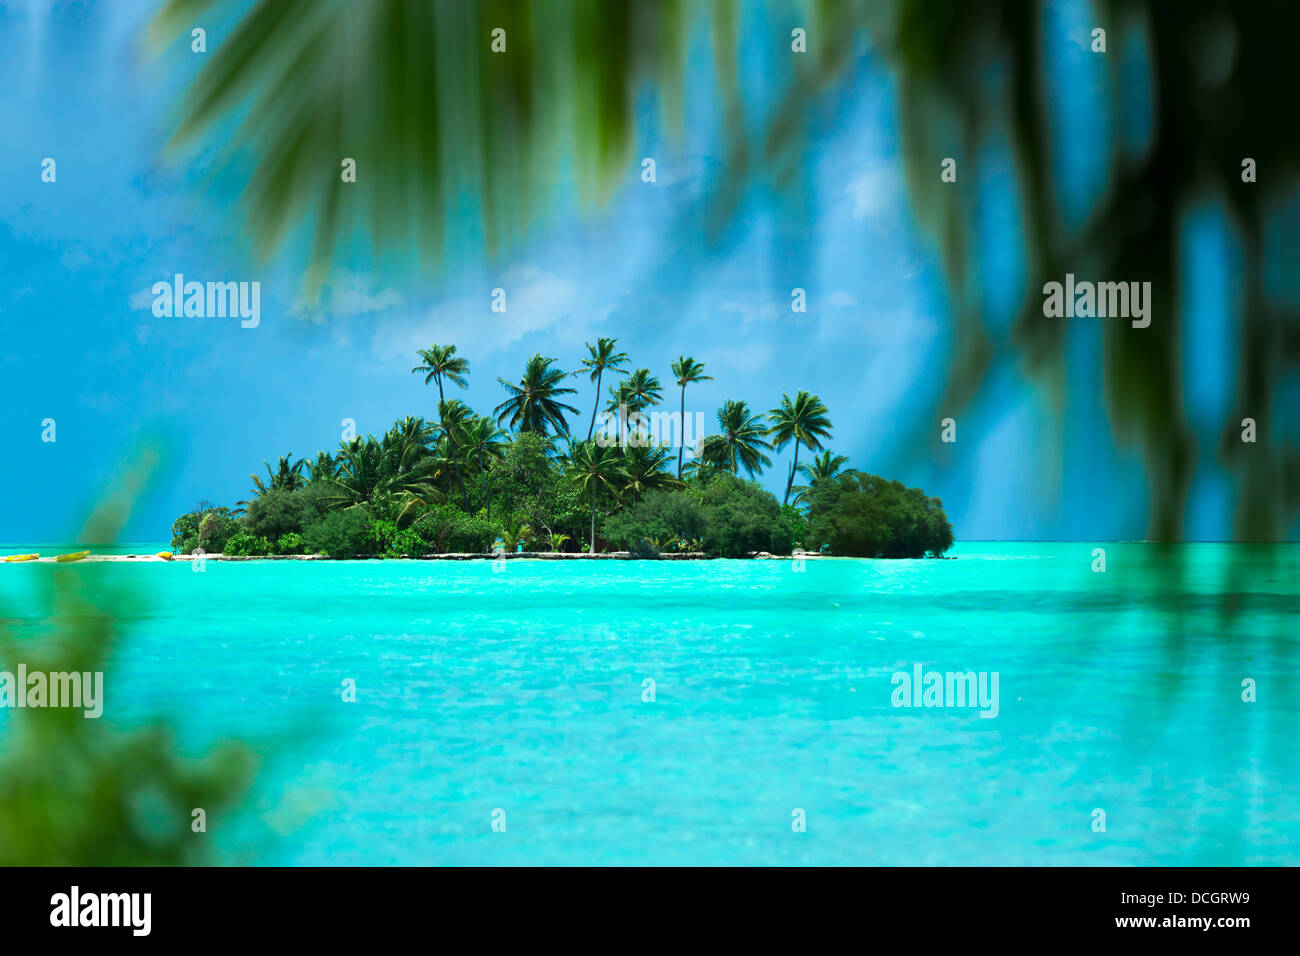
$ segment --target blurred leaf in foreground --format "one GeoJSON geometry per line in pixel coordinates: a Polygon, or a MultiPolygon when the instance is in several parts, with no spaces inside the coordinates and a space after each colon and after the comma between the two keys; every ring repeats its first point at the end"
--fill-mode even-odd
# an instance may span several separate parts
{"type": "MultiPolygon", "coordinates": [[[[222,743],[198,760],[180,756],[169,728],[161,724],[129,730],[114,729],[106,719],[114,705],[109,695],[103,718],[88,718],[81,708],[57,707],[5,709],[0,740],[0,865],[184,865],[216,862],[211,836],[214,823],[237,804],[250,786],[257,762],[252,750],[239,743],[222,743]],[[204,810],[204,829],[195,824],[195,809],[204,810]]],[[[54,633],[35,637],[22,636],[29,621],[8,615],[0,616],[0,669],[15,674],[21,662],[29,672],[100,672],[109,664],[118,627],[144,599],[139,594],[111,585],[105,564],[32,567],[42,590],[43,632],[52,622],[54,633]]],[[[81,541],[115,541],[158,458],[147,451],[110,497],[96,509],[83,530],[81,541]]]]}

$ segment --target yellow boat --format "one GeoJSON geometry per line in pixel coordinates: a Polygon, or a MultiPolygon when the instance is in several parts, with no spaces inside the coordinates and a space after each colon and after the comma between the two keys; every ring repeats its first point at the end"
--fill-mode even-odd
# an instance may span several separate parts
{"type": "Polygon", "coordinates": [[[54,559],[58,562],[66,562],[77,561],[85,558],[91,553],[87,550],[59,555],[54,559]]]}
{"type": "Polygon", "coordinates": [[[157,552],[156,556],[166,561],[172,560],[173,556],[173,552],[165,551],[157,552]]]}
{"type": "Polygon", "coordinates": [[[4,557],[4,562],[20,562],[34,560],[38,558],[39,554],[18,554],[4,557]]]}

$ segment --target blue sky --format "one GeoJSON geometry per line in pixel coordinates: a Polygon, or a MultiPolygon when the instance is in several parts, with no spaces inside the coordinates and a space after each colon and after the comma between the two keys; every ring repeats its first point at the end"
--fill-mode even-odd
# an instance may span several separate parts
{"type": "MultiPolygon", "coordinates": [[[[376,270],[362,255],[340,263],[319,309],[302,305],[298,273],[284,260],[258,264],[240,233],[239,170],[220,168],[207,153],[163,155],[179,88],[177,54],[150,62],[140,40],[153,5],[125,3],[0,5],[0,106],[7,144],[0,152],[0,259],[6,280],[0,289],[8,495],[0,542],[35,543],[70,540],[92,504],[146,434],[166,437],[168,464],[127,528],[127,540],[164,541],[173,517],[203,499],[229,504],[248,495],[250,473],[284,452],[307,457],[338,444],[343,418],[376,433],[406,414],[432,415],[436,395],[411,373],[417,347],[454,342],[472,364],[466,402],[486,413],[505,396],[496,376],[517,379],[528,356],[539,351],[577,369],[586,342],[605,334],[668,383],[670,361],[685,353],[705,363],[715,380],[688,389],[687,408],[712,413],[728,397],[765,411],[801,387],[819,393],[836,423],[832,448],[860,468],[915,484],[943,499],[960,539],[1140,539],[1147,527],[1146,482],[1137,452],[1113,447],[1100,390],[1101,328],[1085,319],[1072,327],[1069,402],[1058,412],[1012,362],[1000,364],[958,422],[958,443],[941,447],[936,409],[950,346],[945,287],[936,254],[911,217],[899,156],[895,89],[882,63],[864,48],[844,90],[815,109],[803,177],[786,196],[757,184],[746,193],[735,221],[715,243],[691,227],[722,168],[720,123],[707,42],[696,42],[687,69],[685,137],[664,134],[652,95],[641,104],[637,156],[655,156],[659,182],[642,184],[636,162],[607,207],[583,209],[567,174],[559,169],[544,218],[503,257],[489,261],[471,229],[454,238],[448,268],[415,282],[376,270]],[[245,330],[234,320],[154,317],[150,286],[179,272],[198,280],[260,280],[261,325],[245,330]],[[808,313],[790,312],[790,290],[807,289],[808,313]],[[508,313],[490,311],[494,287],[507,289],[508,313]],[[57,183],[41,182],[42,158],[57,159],[57,183]],[[40,441],[45,418],[57,421],[57,442],[40,441]]],[[[996,145],[971,163],[970,188],[980,189],[980,276],[992,314],[1011,315],[1020,294],[1014,178],[996,145]]],[[[1197,484],[1193,534],[1220,538],[1229,530],[1226,487],[1209,459],[1197,484]]],[[[746,99],[756,111],[779,90],[780,68],[755,56],[745,67],[746,99]]],[[[1061,59],[1064,85],[1062,112],[1087,111],[1086,61],[1073,53],[1061,59]]],[[[1202,216],[1190,254],[1211,265],[1224,257],[1212,209],[1202,216]]],[[[1224,305],[1200,318],[1210,331],[1230,320],[1222,265],[1200,272],[1224,305]]],[[[1097,190],[1099,161],[1072,155],[1066,176],[1085,196],[1097,190]]],[[[1229,398],[1227,362],[1201,361],[1197,372],[1229,398]]],[[[789,448],[763,478],[773,490],[782,485],[789,448]]],[[[589,416],[594,393],[584,378],[572,403],[589,416]]],[[[1056,4],[1066,33],[1078,4],[1056,4]]],[[[1211,389],[1207,429],[1221,398],[1211,389]]]]}

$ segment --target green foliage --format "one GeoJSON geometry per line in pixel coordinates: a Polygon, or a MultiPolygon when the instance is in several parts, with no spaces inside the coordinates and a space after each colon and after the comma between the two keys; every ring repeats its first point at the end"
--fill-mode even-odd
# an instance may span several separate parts
{"type": "Polygon", "coordinates": [[[388,520],[372,520],[370,524],[370,544],[369,553],[381,555],[388,558],[397,558],[405,556],[418,556],[426,551],[425,542],[414,529],[400,529],[395,521],[388,520]]]}
{"type": "MultiPolygon", "coordinates": [[[[38,707],[8,710],[0,759],[0,866],[145,866],[210,865],[219,861],[211,838],[247,792],[257,768],[258,756],[241,743],[224,742],[199,755],[181,755],[166,724],[129,729],[110,716],[114,701],[109,690],[102,719],[86,718],[82,708],[38,707]],[[192,809],[206,810],[206,827],[201,833],[192,830],[192,809]]],[[[14,672],[21,661],[32,672],[92,673],[111,670],[111,650],[123,639],[118,622],[147,618],[139,585],[115,586],[112,574],[33,575],[36,608],[0,607],[0,669],[14,672]]],[[[116,540],[126,513],[105,505],[87,525],[84,537],[93,540],[116,540]]],[[[122,484],[125,500],[137,499],[142,478],[129,474],[122,484]]],[[[112,685],[112,674],[105,673],[104,686],[112,685]]]]}
{"type": "Polygon", "coordinates": [[[726,474],[717,474],[706,482],[694,483],[684,490],[651,492],[641,502],[605,521],[605,535],[612,542],[633,552],[655,542],[688,543],[701,538],[703,549],[713,556],[741,558],[758,551],[786,554],[792,550],[797,531],[802,530],[792,509],[783,509],[772,495],[757,485],[726,474]]]}
{"type": "Polygon", "coordinates": [[[706,520],[700,494],[695,490],[673,491],[660,490],[650,492],[639,503],[608,518],[604,525],[604,535],[611,544],[620,549],[633,550],[640,542],[650,540],[669,541],[675,537],[686,540],[703,537],[706,529],[706,520]]]}
{"type": "Polygon", "coordinates": [[[559,396],[577,394],[575,389],[560,386],[569,373],[553,367],[557,359],[536,354],[529,359],[523,376],[518,384],[497,378],[510,396],[493,410],[499,424],[505,424],[509,419],[509,426],[523,433],[535,432],[545,434],[552,431],[556,434],[567,434],[569,430],[565,414],[578,414],[578,409],[559,400],[559,396]]]}
{"type": "Polygon", "coordinates": [[[588,553],[596,553],[596,523],[598,503],[603,490],[607,499],[615,497],[627,476],[622,457],[615,448],[605,446],[596,441],[585,441],[571,446],[567,474],[572,485],[580,491],[584,499],[590,502],[588,553]]]}
{"type": "Polygon", "coordinates": [[[629,546],[628,550],[633,558],[653,560],[660,558],[661,552],[655,542],[641,537],[636,543],[629,546]]]}
{"type": "Polygon", "coordinates": [[[274,550],[270,540],[264,536],[252,534],[246,531],[241,531],[229,537],[222,552],[229,556],[263,556],[271,554],[274,550]]]}
{"type": "Polygon", "coordinates": [[[227,540],[239,530],[239,524],[228,507],[213,508],[199,508],[176,519],[171,528],[171,547],[174,552],[188,554],[199,548],[211,553],[222,553],[227,540]]]}
{"type": "Polygon", "coordinates": [[[291,532],[281,536],[276,543],[276,551],[280,554],[299,554],[304,553],[305,542],[302,534],[295,532],[291,532]]]}
{"type": "Polygon", "coordinates": [[[761,473],[764,468],[771,465],[771,460],[764,452],[772,447],[766,439],[767,431],[760,415],[751,414],[746,401],[726,400],[716,415],[720,430],[719,434],[705,436],[701,444],[701,459],[713,467],[726,470],[737,476],[742,467],[750,477],[761,473]]]}
{"type": "Polygon", "coordinates": [[[525,523],[545,534],[566,533],[575,538],[584,537],[584,520],[588,514],[589,505],[551,457],[552,442],[538,433],[521,433],[504,447],[501,460],[494,465],[488,475],[494,517],[499,515],[507,522],[525,523]]]}
{"type": "Polygon", "coordinates": [[[305,459],[293,460],[292,452],[288,455],[279,457],[277,469],[273,470],[269,462],[263,462],[271,481],[269,485],[263,482],[256,473],[249,476],[253,483],[253,494],[258,497],[277,490],[292,491],[305,485],[307,481],[302,472],[309,470],[310,464],[305,459]]]}
{"type": "Polygon", "coordinates": [[[244,530],[252,534],[275,540],[288,533],[301,531],[320,515],[319,500],[326,493],[319,483],[299,490],[272,489],[248,502],[245,513],[240,522],[244,530]]]}
{"type": "Polygon", "coordinates": [[[620,484],[623,497],[631,497],[633,501],[639,500],[641,496],[652,490],[671,487],[678,484],[672,473],[672,454],[667,445],[652,445],[647,438],[622,450],[620,484]]]}
{"type": "Polygon", "coordinates": [[[804,505],[808,503],[807,494],[816,481],[835,477],[848,462],[847,457],[825,450],[809,463],[802,464],[797,467],[797,472],[805,477],[809,481],[808,485],[793,486],[796,493],[794,500],[795,504],[804,505]]]}
{"type": "Polygon", "coordinates": [[[624,371],[629,358],[625,352],[616,352],[617,338],[599,337],[596,344],[586,343],[589,353],[587,358],[582,359],[582,368],[572,374],[577,375],[586,370],[590,380],[595,384],[596,402],[593,408],[587,439],[591,439],[594,428],[596,414],[599,408],[601,382],[605,371],[624,371]]]}
{"type": "Polygon", "coordinates": [[[774,448],[779,451],[792,441],[794,445],[794,456],[789,471],[782,505],[788,503],[795,475],[798,471],[798,453],[801,445],[814,452],[822,449],[821,440],[830,437],[832,427],[827,408],[818,397],[800,389],[795,399],[791,400],[788,394],[783,395],[781,405],[767,413],[771,427],[769,433],[774,448]]]}
{"type": "Polygon", "coordinates": [[[808,529],[808,521],[802,510],[794,505],[781,505],[781,512],[782,518],[790,531],[795,547],[800,547],[808,529]]]}
{"type": "Polygon", "coordinates": [[[808,494],[810,506],[805,545],[810,550],[818,550],[827,543],[834,555],[897,558],[920,558],[928,553],[937,556],[952,546],[954,534],[938,498],[928,498],[920,488],[907,488],[899,482],[863,473],[855,473],[816,481],[808,494]]]}
{"type": "Polygon", "coordinates": [[[706,530],[704,536],[706,551],[715,556],[739,558],[758,551],[782,554],[791,553],[795,535],[776,498],[755,483],[721,473],[704,486],[701,498],[706,530]]]}
{"type": "Polygon", "coordinates": [[[424,544],[421,553],[489,553],[492,544],[500,533],[499,525],[480,515],[469,515],[450,505],[436,505],[427,509],[412,527],[424,544]]]}
{"type": "MultiPolygon", "coordinates": [[[[819,450],[831,427],[826,408],[816,396],[801,390],[769,413],[770,430],[744,401],[727,400],[717,414],[721,433],[704,438],[700,456],[687,463],[677,454],[682,479],[673,476],[673,450],[653,443],[635,420],[626,424],[620,445],[567,437],[562,451],[550,431],[567,432],[560,383],[567,375],[585,374],[598,384],[605,370],[618,370],[627,357],[614,351],[615,339],[601,339],[577,373],[560,372],[552,359],[534,356],[519,386],[506,385],[512,397],[496,410],[519,430],[508,438],[492,418],[477,415],[465,402],[441,399],[444,381],[463,386],[469,363],[450,344],[420,351],[424,364],[413,369],[439,388],[438,423],[408,415],[378,438],[366,435],[342,443],[336,455],[320,452],[311,466],[285,456],[238,523],[228,509],[199,508],[173,525],[174,550],[192,550],[202,537],[207,550],[239,555],[323,553],[336,558],[491,552],[499,538],[511,550],[607,547],[649,556],[664,551],[703,551],[713,556],[744,557],[754,552],[789,553],[796,543],[812,547],[835,536],[839,553],[910,554],[919,546],[940,552],[951,544],[951,528],[926,505],[908,504],[918,515],[893,528],[873,511],[851,502],[844,506],[859,516],[848,526],[823,512],[815,533],[804,513],[813,487],[858,473],[841,470],[848,460],[827,451],[801,465],[799,449],[819,450]],[[759,472],[769,464],[770,438],[778,449],[794,443],[785,493],[788,501],[796,473],[809,478],[790,506],[737,474],[759,472]],[[311,468],[312,481],[301,481],[299,465],[311,468]]],[[[610,389],[616,400],[635,410],[655,404],[662,396],[660,381],[648,368],[639,368],[610,389]]],[[[708,380],[703,364],[684,356],[671,364],[682,407],[686,384],[708,380]]]]}
{"type": "Polygon", "coordinates": [[[529,524],[512,519],[501,523],[500,537],[503,550],[507,552],[514,552],[528,549],[535,534],[534,530],[529,524]]]}
{"type": "Polygon", "coordinates": [[[307,527],[302,535],[309,552],[325,554],[332,558],[345,559],[369,554],[373,544],[370,534],[370,524],[368,516],[360,508],[348,508],[331,511],[307,527]]]}

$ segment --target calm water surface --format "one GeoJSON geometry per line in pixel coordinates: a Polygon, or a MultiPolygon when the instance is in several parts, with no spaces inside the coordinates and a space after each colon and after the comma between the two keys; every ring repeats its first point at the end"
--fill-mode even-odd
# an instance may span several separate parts
{"type": "Polygon", "coordinates": [[[83,575],[138,588],[140,606],[123,622],[117,663],[106,679],[106,720],[131,725],[158,713],[175,722],[188,749],[234,734],[255,739],[272,753],[245,819],[218,834],[231,860],[310,864],[1300,864],[1300,545],[1107,545],[1107,573],[1092,573],[1092,544],[960,545],[946,561],[809,560],[801,573],[788,562],[209,562],[201,575],[185,564],[0,565],[0,601],[32,637],[50,628],[37,584],[54,573],[83,575]],[[974,709],[894,708],[891,676],[921,663],[926,670],[997,672],[1000,713],[986,720],[974,709]],[[358,702],[341,701],[342,681],[356,680],[358,702]],[[1258,702],[1241,701],[1245,678],[1256,681],[1258,702]],[[491,831],[495,808],[506,811],[507,832],[491,831]],[[805,811],[807,831],[791,832],[794,809],[805,811]],[[1091,829],[1097,808],[1106,811],[1106,832],[1091,829]],[[654,702],[642,701],[646,679],[654,680],[654,702]]]}

